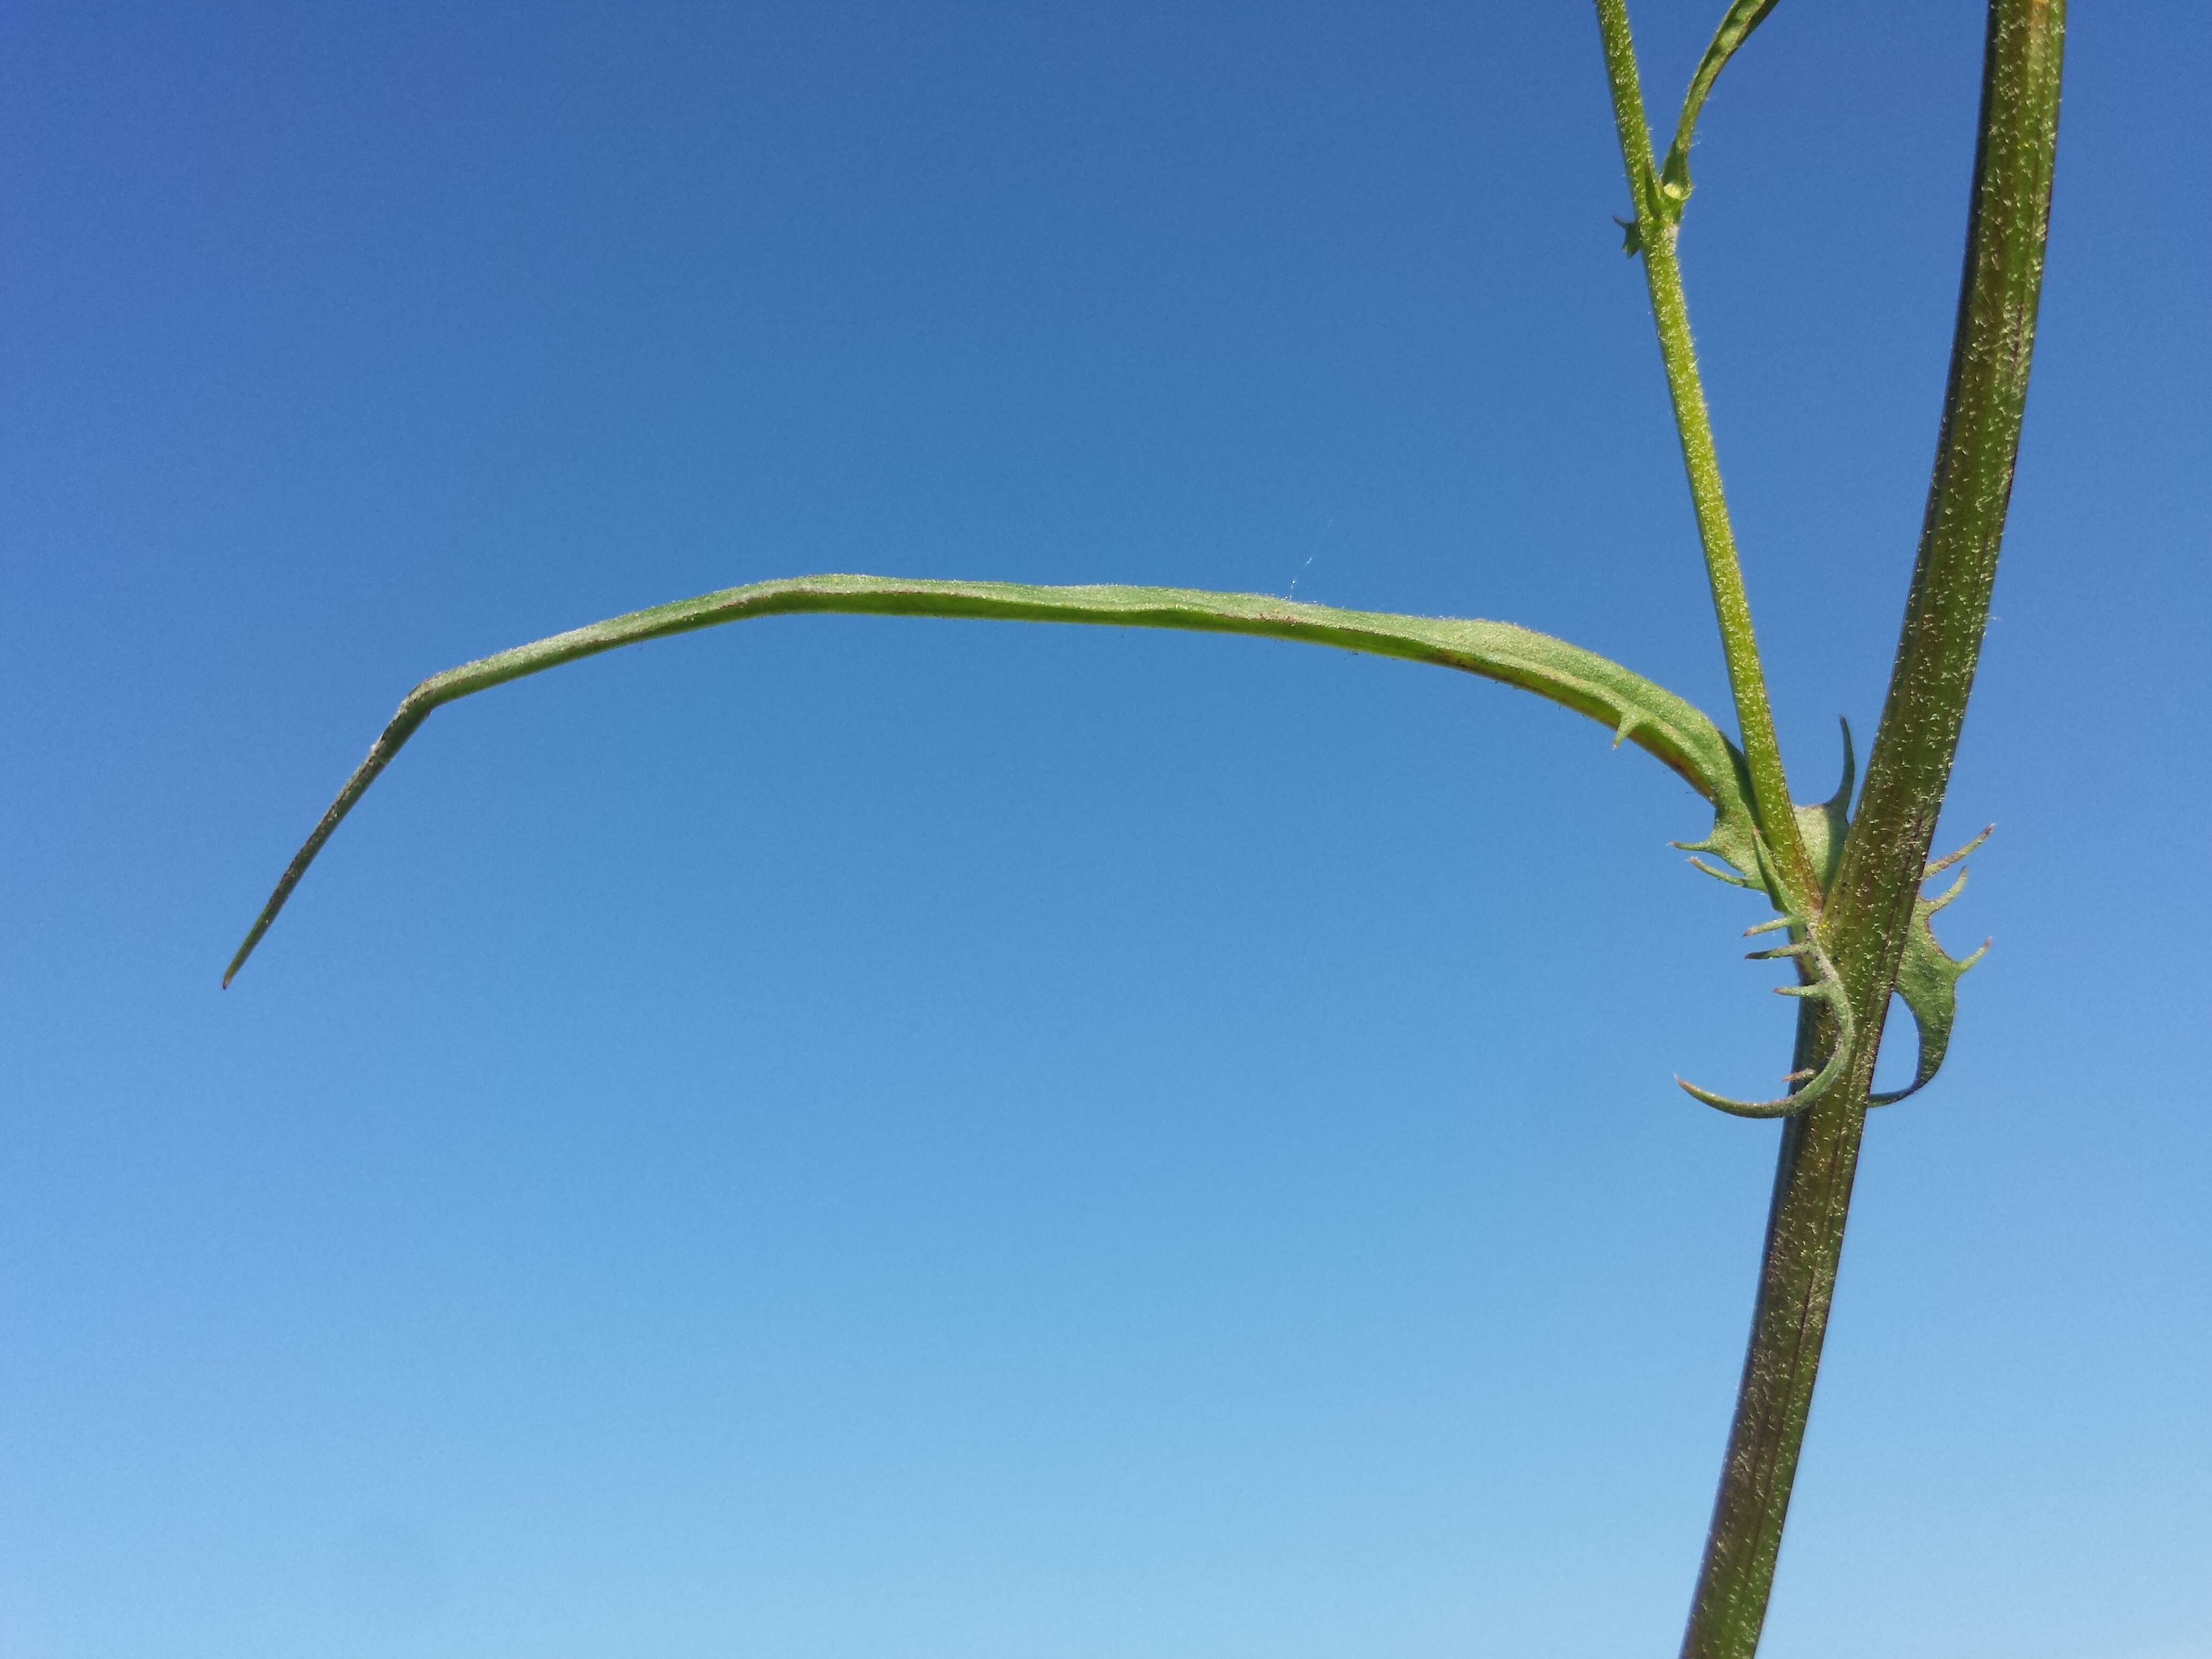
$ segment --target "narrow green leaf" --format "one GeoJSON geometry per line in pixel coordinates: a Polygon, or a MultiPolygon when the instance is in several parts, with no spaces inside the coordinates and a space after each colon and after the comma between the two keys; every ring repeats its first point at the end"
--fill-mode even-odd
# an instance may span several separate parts
{"type": "Polygon", "coordinates": [[[1255,595],[1138,586],[1043,586],[822,574],[738,587],[612,618],[434,675],[411,691],[285,871],[224,975],[226,986],[252,951],[322,847],[366,790],[430,714],[442,705],[484,690],[621,647],[753,617],[814,612],[1081,623],[1251,635],[1434,664],[1522,688],[1591,718],[1666,763],[1715,806],[1713,849],[1757,873],[1756,836],[1740,753],[1699,709],[1607,659],[1536,632],[1495,622],[1354,611],[1255,595]]]}
{"type": "Polygon", "coordinates": [[[1689,83],[1671,147],[1659,173],[1660,191],[1670,216],[1678,220],[1692,189],[1687,157],[1703,106],[1722,69],[1778,3],[1779,0],[1733,0],[1689,83]]]}

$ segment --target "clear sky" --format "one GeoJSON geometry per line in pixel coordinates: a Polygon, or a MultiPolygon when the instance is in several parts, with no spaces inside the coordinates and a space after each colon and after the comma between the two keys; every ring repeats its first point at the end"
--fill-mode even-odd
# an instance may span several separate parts
{"type": "MultiPolygon", "coordinates": [[[[1063,1659],[1671,1654],[1736,1383],[1776,1133],[1694,1105],[1669,1080],[1771,1091],[1790,1018],[1736,937],[1758,913],[1668,848],[1706,818],[1671,775],[1547,704],[1438,671],[1249,641],[972,623],[775,620],[640,649],[481,697],[434,720],[353,819],[230,992],[219,972],[282,864],[407,687],[453,663],[621,611],[753,579],[816,571],[1195,585],[1527,623],[1606,653],[1719,713],[1727,698],[1639,278],[1610,219],[1626,206],[1587,4],[66,6],[21,0],[0,16],[0,1652],[14,1659],[606,1656],[1063,1659]]],[[[2077,9],[2037,371],[1996,612],[1944,836],[1999,826],[1942,932],[1955,949],[1993,933],[1941,1083],[1874,1123],[1765,1653],[1779,1659],[2175,1659],[2212,1653],[2212,1134],[2207,738],[2212,24],[2186,0],[2077,9]]],[[[1967,0],[1786,1],[1718,88],[1683,246],[1721,447],[1798,795],[1832,789],[1839,713],[1871,733],[1918,526],[1957,289],[1982,21],[1967,0]]],[[[1670,108],[1721,1],[1642,0],[1647,85],[1670,108]]]]}

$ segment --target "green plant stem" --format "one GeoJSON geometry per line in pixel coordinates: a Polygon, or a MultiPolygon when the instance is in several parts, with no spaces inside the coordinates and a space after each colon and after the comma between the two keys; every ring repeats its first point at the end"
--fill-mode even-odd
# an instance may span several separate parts
{"type": "MultiPolygon", "coordinates": [[[[1784,1121],[1751,1331],[1709,1534],[1681,1651],[1686,1659],[1751,1659],[1763,1626],[1828,1322],[1867,1110],[1867,1079],[1853,1075],[1819,1104],[1784,1121]]],[[[1801,1014],[1794,1066],[1814,1065],[1829,1040],[1816,1009],[1801,1014]]]]}
{"type": "Polygon", "coordinates": [[[1784,883],[1789,907],[1808,917],[1818,915],[1821,891],[1793,812],[1726,501],[1692,337],[1676,249],[1677,228],[1661,198],[1625,0],[1596,0],[1618,134],[1636,215],[1636,231],[1728,672],[1760,827],[1784,883]]]}
{"type": "MultiPolygon", "coordinates": [[[[2064,23],[2064,0],[1991,0],[1965,274],[1936,466],[1896,661],[1857,815],[1848,835],[1822,925],[1862,1034],[1849,1081],[1784,1128],[1753,1330],[1705,1555],[1682,1649],[1684,1659],[1750,1659],[1759,1643],[1824,1338],[1879,1040],[1942,802],[1984,635],[2019,439],[2041,280],[2055,145],[2064,23]]],[[[1811,1013],[1800,1025],[1799,1066],[1824,1042],[1811,1013]]]]}
{"type": "Polygon", "coordinates": [[[1847,836],[1833,889],[1839,967],[1858,998],[1885,997],[1893,977],[1944,799],[1984,635],[2014,473],[2039,299],[2056,146],[2066,0],[1992,0],[1968,249],[1936,460],[1896,658],[1858,811],[1847,836]]]}

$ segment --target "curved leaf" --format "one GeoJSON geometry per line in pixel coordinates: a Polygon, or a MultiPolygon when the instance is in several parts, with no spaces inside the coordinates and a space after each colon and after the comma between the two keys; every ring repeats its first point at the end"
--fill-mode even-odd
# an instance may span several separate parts
{"type": "Polygon", "coordinates": [[[1724,65],[1778,3],[1779,0],[1734,0],[1705,52],[1687,88],[1672,144],[1659,174],[1660,191],[1670,218],[1678,218],[1692,189],[1687,159],[1697,122],[1712,86],[1724,65]]]}
{"type": "MultiPolygon", "coordinates": [[[[1943,1065],[1956,1012],[1956,981],[1980,961],[1990,947],[1989,940],[1963,958],[1951,958],[1935,938],[1930,922],[1933,915],[1952,902],[1964,889],[1966,878],[1963,871],[1946,891],[1934,898],[1916,898],[1894,984],[1894,994],[1904,1001],[1915,1023],[1917,1050],[1915,1079],[1905,1089],[1869,1096],[1869,1106],[1892,1105],[1917,1092],[1934,1079],[1943,1065]]],[[[1962,860],[1989,838],[1993,824],[1958,851],[1926,866],[1923,879],[1962,860]]]]}
{"type": "Polygon", "coordinates": [[[1251,635],[1434,664],[1517,686],[1598,720],[1668,765],[1714,805],[1717,825],[1708,845],[1748,873],[1758,873],[1757,837],[1739,751],[1699,709],[1608,659],[1537,632],[1494,622],[1361,612],[1249,594],[1118,586],[1052,587],[836,574],[795,578],[737,587],[623,616],[496,654],[434,676],[411,691],[287,868],[223,976],[226,987],[253,951],[325,843],[374,781],[433,711],[465,696],[624,646],[758,617],[816,612],[1066,623],[1251,635]]]}
{"type": "Polygon", "coordinates": [[[1826,1060],[1814,1071],[1793,1073],[1784,1080],[1793,1087],[1785,1096],[1759,1102],[1741,1101],[1707,1091],[1677,1077],[1677,1085],[1695,1099],[1730,1115],[1750,1118],[1791,1116],[1818,1103],[1846,1078],[1856,1041],[1848,992],[1830,959],[1801,917],[1786,916],[1750,930],[1755,933],[1787,927],[1797,936],[1790,945],[1750,954],[1751,960],[1796,959],[1801,965],[1802,984],[1777,989],[1778,995],[1816,1000],[1827,1007],[1836,1027],[1826,1060]]]}

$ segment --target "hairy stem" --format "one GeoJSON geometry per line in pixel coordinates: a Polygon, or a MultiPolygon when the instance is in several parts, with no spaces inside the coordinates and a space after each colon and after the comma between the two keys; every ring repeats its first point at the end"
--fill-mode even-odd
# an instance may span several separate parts
{"type": "Polygon", "coordinates": [[[1726,501],[1687,315],[1672,215],[1661,197],[1625,0],[1596,0],[1616,125],[1636,217],[1635,238],[1641,252],[1659,343],[1759,823],[1793,908],[1809,917],[1819,913],[1820,889],[1793,812],[1726,501]]]}
{"type": "MultiPolygon", "coordinates": [[[[1965,271],[1937,458],[1896,661],[1857,815],[1850,826],[1823,924],[1862,1036],[1849,1084],[1785,1127],[1752,1335],[1705,1556],[1682,1650],[1685,1659],[1749,1659],[1758,1646],[1826,1324],[1876,1051],[1945,792],[1980,648],[2016,456],[2041,280],[2055,149],[2065,0],[1991,0],[1965,271]]],[[[1823,1039],[1809,1022],[1800,1026],[1799,1066],[1823,1039]]]]}
{"type": "MultiPolygon", "coordinates": [[[[1784,1121],[1749,1341],[1709,1535],[1682,1648],[1685,1659],[1749,1659],[1758,1648],[1814,1387],[1840,1257],[1867,1109],[1867,1083],[1855,1076],[1813,1108],[1784,1121]]],[[[1816,1008],[1801,1014],[1794,1066],[1816,1065],[1828,1042],[1816,1008]]]]}
{"type": "Polygon", "coordinates": [[[1944,799],[1984,635],[2014,473],[2039,299],[2056,143],[2065,15],[2065,0],[1992,0],[1968,248],[1937,456],[1893,675],[1869,761],[1865,789],[1845,842],[1833,890],[1839,967],[1857,996],[1885,995],[1893,977],[1944,799]]]}

